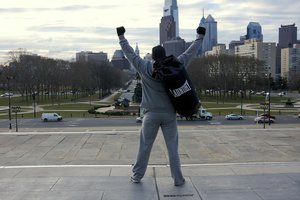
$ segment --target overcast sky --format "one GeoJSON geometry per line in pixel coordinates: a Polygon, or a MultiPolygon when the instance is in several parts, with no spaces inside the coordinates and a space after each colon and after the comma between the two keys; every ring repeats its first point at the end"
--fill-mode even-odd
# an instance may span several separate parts
{"type": "MultiPolygon", "coordinates": [[[[48,57],[64,59],[68,60],[75,57],[75,53],[81,51],[92,51],[96,52],[103,51],[111,58],[115,50],[119,48],[118,39],[115,32],[115,27],[123,25],[127,29],[126,36],[132,45],[139,44],[141,55],[151,52],[151,48],[159,43],[159,25],[163,12],[164,0],[86,0],[2,0],[0,8],[0,42],[0,64],[7,62],[7,52],[19,48],[24,48],[33,53],[48,57]]],[[[218,42],[227,44],[232,40],[239,40],[240,35],[246,35],[246,28],[250,20],[261,24],[265,42],[278,42],[278,29],[281,24],[285,25],[294,23],[300,28],[300,0],[209,0],[177,0],[179,11],[179,22],[180,36],[187,41],[192,41],[195,37],[195,31],[202,17],[202,9],[205,8],[205,18],[210,13],[218,23],[218,42]]],[[[300,40],[300,31],[298,31],[298,40],[300,40]]]]}

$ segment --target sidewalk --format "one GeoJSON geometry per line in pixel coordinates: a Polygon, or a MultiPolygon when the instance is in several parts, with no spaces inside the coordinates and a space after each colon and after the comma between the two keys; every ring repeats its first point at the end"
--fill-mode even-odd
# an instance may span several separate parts
{"type": "Polygon", "coordinates": [[[278,128],[262,130],[233,129],[221,130],[217,129],[205,130],[196,127],[180,128],[180,154],[182,162],[182,169],[187,182],[183,187],[174,187],[170,174],[166,150],[162,135],[159,134],[152,151],[146,175],[140,184],[135,184],[130,182],[131,169],[135,159],[139,136],[138,131],[130,129],[106,130],[99,130],[95,132],[81,132],[53,134],[45,132],[19,132],[18,134],[0,133],[0,200],[57,200],[83,200],[113,200],[130,200],[134,199],[141,200],[184,199],[195,200],[300,200],[300,129],[284,129],[278,128]]]}

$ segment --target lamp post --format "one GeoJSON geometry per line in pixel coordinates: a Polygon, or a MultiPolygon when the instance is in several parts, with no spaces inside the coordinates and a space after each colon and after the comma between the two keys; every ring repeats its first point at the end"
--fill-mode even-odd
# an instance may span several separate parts
{"type": "Polygon", "coordinates": [[[89,96],[90,102],[90,107],[91,105],[91,99],[92,97],[90,92],[89,96]]]}
{"type": "Polygon", "coordinates": [[[244,98],[243,89],[243,80],[242,78],[241,83],[240,98],[241,102],[240,113],[240,115],[243,115],[243,96],[244,98]]]}
{"type": "Polygon", "coordinates": [[[244,90],[245,86],[244,86],[246,81],[246,77],[245,76],[241,78],[241,87],[240,94],[241,96],[240,97],[241,103],[240,114],[243,115],[243,99],[246,94],[246,91],[244,94],[244,90]]]}
{"type": "Polygon", "coordinates": [[[269,92],[268,99],[268,114],[269,120],[268,118],[269,123],[269,127],[271,123],[270,118],[271,113],[270,112],[270,105],[271,97],[270,99],[271,93],[270,95],[271,89],[270,85],[272,85],[270,83],[271,79],[270,81],[271,77],[271,73],[268,73],[268,94],[269,92]]]}
{"type": "MultiPolygon", "coordinates": [[[[268,92],[266,94],[265,101],[265,105],[268,106],[268,123],[270,127],[271,124],[270,117],[271,113],[270,106],[271,102],[270,104],[271,99],[270,96],[271,96],[270,91],[271,93],[271,74],[270,72],[265,74],[265,78],[267,78],[268,84],[268,92]]],[[[265,119],[264,122],[265,124],[265,119]]]]}
{"type": "Polygon", "coordinates": [[[39,93],[35,92],[32,94],[33,102],[33,106],[34,114],[34,118],[36,118],[36,95],[39,93]]]}
{"type": "Polygon", "coordinates": [[[20,112],[21,108],[20,106],[12,106],[12,111],[15,112],[16,127],[16,132],[18,132],[18,124],[17,117],[17,113],[20,112]]]}
{"type": "Polygon", "coordinates": [[[8,98],[9,112],[9,129],[12,129],[11,118],[12,120],[11,111],[11,96],[10,85],[10,81],[11,77],[7,76],[8,84],[8,98]]]}

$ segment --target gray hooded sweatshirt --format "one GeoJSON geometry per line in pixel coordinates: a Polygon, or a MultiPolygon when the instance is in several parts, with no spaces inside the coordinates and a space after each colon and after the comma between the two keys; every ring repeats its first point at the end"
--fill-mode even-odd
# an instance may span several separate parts
{"type": "MultiPolygon", "coordinates": [[[[125,55],[129,61],[135,68],[141,77],[142,83],[142,97],[141,108],[142,108],[151,112],[176,112],[165,89],[164,85],[162,81],[154,78],[152,78],[153,66],[153,62],[142,58],[135,53],[133,48],[129,44],[126,38],[122,34],[119,38],[120,42],[119,42],[122,49],[125,55]]],[[[203,35],[198,35],[197,38],[185,52],[178,56],[178,60],[186,67],[187,67],[189,63],[196,55],[200,47],[202,47],[203,35]]]]}

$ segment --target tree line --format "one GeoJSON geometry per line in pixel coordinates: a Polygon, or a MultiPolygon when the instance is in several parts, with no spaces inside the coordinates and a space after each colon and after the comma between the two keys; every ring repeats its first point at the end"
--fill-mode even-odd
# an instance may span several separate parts
{"type": "Polygon", "coordinates": [[[220,97],[220,99],[236,98],[241,95],[245,98],[247,93],[250,97],[256,91],[266,91],[270,80],[271,88],[275,89],[275,83],[273,79],[266,76],[265,64],[264,62],[253,57],[247,57],[224,55],[214,55],[194,59],[191,63],[188,69],[188,72],[193,83],[196,89],[199,94],[208,93],[216,95],[220,97]]]}
{"type": "Polygon", "coordinates": [[[54,101],[59,101],[60,98],[68,98],[67,93],[71,93],[73,99],[94,94],[97,92],[101,98],[102,94],[109,93],[110,90],[122,87],[124,83],[128,81],[128,78],[126,74],[120,70],[112,66],[111,62],[94,63],[96,62],[71,62],[34,55],[22,49],[17,49],[19,50],[9,52],[9,61],[8,65],[4,67],[0,75],[0,82],[4,88],[7,88],[8,80],[10,82],[11,90],[19,92],[23,98],[23,100],[28,100],[34,98],[33,96],[43,99],[50,98],[54,101]]]}

